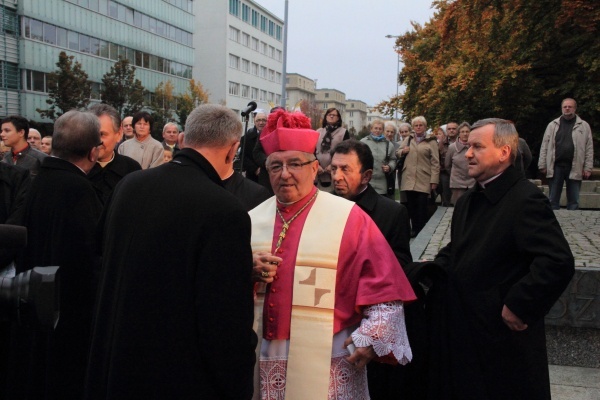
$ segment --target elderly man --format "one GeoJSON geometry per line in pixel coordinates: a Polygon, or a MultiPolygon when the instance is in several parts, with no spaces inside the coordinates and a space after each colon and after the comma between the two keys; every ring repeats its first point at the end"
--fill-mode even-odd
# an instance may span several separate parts
{"type": "Polygon", "coordinates": [[[546,196],[513,167],[518,145],[518,134],[510,120],[486,119],[474,123],[468,141],[470,147],[466,154],[469,175],[476,180],[476,185],[459,198],[452,215],[451,242],[439,252],[434,261],[447,275],[447,281],[440,281],[430,289],[428,296],[432,302],[431,311],[440,313],[433,326],[439,328],[430,330],[432,345],[431,376],[437,378],[429,384],[430,399],[550,399],[548,364],[545,342],[544,317],[567,286],[574,272],[574,259],[546,196]]]}
{"type": "Polygon", "coordinates": [[[29,129],[29,125],[28,120],[20,116],[8,116],[2,120],[2,123],[0,136],[5,145],[12,149],[4,155],[3,161],[10,165],[15,165],[29,170],[32,177],[37,175],[42,161],[47,155],[32,147],[27,141],[29,129]]]}
{"type": "Polygon", "coordinates": [[[133,122],[133,117],[131,116],[126,116],[122,121],[123,138],[123,142],[125,140],[132,139],[134,136],[133,122]]]}
{"type": "MultiPolygon", "coordinates": [[[[410,225],[407,211],[404,206],[383,196],[378,195],[369,183],[374,165],[373,156],[368,145],[353,139],[342,142],[334,147],[331,165],[331,174],[336,194],[354,202],[371,217],[391,247],[402,267],[407,273],[412,262],[412,256],[410,250],[410,225]]],[[[413,362],[405,367],[373,362],[368,364],[369,393],[372,400],[395,398],[418,398],[415,393],[424,391],[422,367],[425,356],[422,347],[426,344],[417,328],[424,323],[424,314],[421,301],[406,305],[405,309],[407,330],[413,354],[413,362]]],[[[420,288],[416,282],[412,285],[417,294],[420,288]]]]}
{"type": "Polygon", "coordinates": [[[328,193],[318,191],[313,183],[318,170],[318,162],[314,155],[319,133],[310,128],[310,120],[302,114],[280,110],[270,114],[267,126],[261,134],[260,141],[267,156],[266,166],[275,195],[251,211],[255,280],[259,282],[255,315],[257,335],[262,339],[259,346],[260,361],[255,374],[255,389],[263,399],[304,398],[310,390],[310,398],[321,399],[368,398],[365,365],[376,356],[386,358],[392,363],[406,363],[412,358],[404,323],[403,302],[415,300],[415,296],[391,249],[371,219],[354,203],[328,193]]]}
{"type": "Polygon", "coordinates": [[[161,143],[164,149],[170,149],[173,156],[177,154],[180,150],[177,142],[179,133],[178,125],[172,122],[169,122],[164,125],[163,130],[163,140],[161,143]]]}
{"type": "Polygon", "coordinates": [[[90,111],[98,117],[100,124],[100,128],[102,144],[99,148],[99,154],[97,162],[87,176],[92,182],[98,193],[103,204],[106,203],[117,183],[126,175],[130,173],[141,169],[140,164],[129,157],[119,154],[114,151],[116,145],[121,140],[122,132],[120,128],[121,124],[119,113],[112,107],[106,104],[96,104],[90,107],[90,111]]]}
{"type": "Polygon", "coordinates": [[[8,398],[42,398],[51,399],[82,398],[83,388],[95,291],[94,272],[97,268],[95,245],[96,225],[101,213],[101,205],[94,189],[86,176],[96,163],[101,143],[99,122],[95,116],[87,112],[69,111],[55,121],[53,156],[44,158],[38,177],[33,181],[25,200],[24,223],[28,231],[28,242],[21,261],[17,263],[17,274],[37,266],[59,266],[60,284],[60,319],[54,331],[47,333],[37,329],[18,328],[13,337],[13,363],[8,381],[11,387],[8,398]]]}
{"type": "Polygon", "coordinates": [[[140,111],[134,115],[132,121],[134,128],[134,139],[123,142],[118,148],[118,153],[130,157],[139,163],[143,169],[152,168],[163,164],[163,160],[164,150],[162,144],[151,136],[153,121],[152,117],[148,112],[140,111]]]}
{"type": "Polygon", "coordinates": [[[242,139],[242,171],[244,171],[247,178],[255,182],[258,182],[258,177],[262,167],[253,159],[253,150],[259,137],[267,122],[267,115],[262,111],[255,114],[254,119],[254,127],[248,130],[242,139]]]}
{"type": "Polygon", "coordinates": [[[31,147],[41,151],[41,136],[40,132],[36,129],[32,128],[30,128],[28,133],[27,140],[27,141],[31,147]]]}
{"type": "Polygon", "coordinates": [[[92,341],[86,390],[86,399],[250,399],[253,391],[252,382],[256,336],[252,330],[252,259],[250,243],[250,219],[239,201],[222,187],[222,180],[231,168],[239,143],[242,127],[235,113],[223,106],[206,104],[196,108],[187,118],[183,142],[185,146],[172,161],[157,168],[130,174],[123,179],[111,197],[104,222],[103,239],[104,243],[102,276],[92,341]],[[163,213],[164,206],[179,198],[186,198],[173,210],[163,213]]]}
{"type": "Polygon", "coordinates": [[[550,193],[549,197],[552,208],[556,210],[560,209],[560,201],[563,185],[566,184],[567,204],[567,210],[576,210],[579,206],[579,193],[582,179],[590,178],[593,166],[593,140],[590,125],[576,114],[577,105],[574,99],[566,98],[561,102],[562,116],[549,123],[544,134],[540,151],[538,166],[541,173],[546,175],[549,180],[550,193]]]}

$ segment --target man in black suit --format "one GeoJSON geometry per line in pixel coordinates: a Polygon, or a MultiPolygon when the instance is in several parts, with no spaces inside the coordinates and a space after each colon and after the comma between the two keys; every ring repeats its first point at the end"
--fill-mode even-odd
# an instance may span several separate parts
{"type": "Polygon", "coordinates": [[[261,165],[254,160],[253,151],[261,132],[264,128],[267,122],[267,117],[265,113],[259,110],[254,117],[254,127],[248,130],[242,139],[243,152],[242,165],[242,171],[245,171],[247,178],[255,182],[258,182],[258,177],[261,170],[261,165]]]}
{"type": "Polygon", "coordinates": [[[89,173],[88,177],[92,182],[97,191],[102,203],[106,203],[117,183],[126,175],[135,171],[141,170],[140,164],[131,158],[117,153],[115,150],[116,145],[121,141],[122,135],[121,120],[119,114],[114,108],[107,104],[98,103],[90,107],[89,111],[96,115],[99,119],[102,144],[99,148],[99,153],[98,160],[89,173]]]}
{"type": "Polygon", "coordinates": [[[47,333],[35,328],[15,328],[11,346],[13,362],[9,372],[8,382],[10,386],[8,398],[36,398],[55,399],[78,398],[82,396],[95,290],[94,281],[94,272],[98,265],[95,249],[95,239],[96,225],[101,213],[101,204],[92,185],[86,175],[96,163],[101,143],[99,118],[87,112],[69,111],[55,121],[52,156],[44,158],[38,176],[33,181],[25,199],[24,224],[28,231],[28,244],[16,269],[17,274],[38,266],[59,266],[60,292],[60,318],[54,331],[47,333]]]}
{"type": "Polygon", "coordinates": [[[478,182],[460,198],[454,209],[451,228],[451,242],[439,252],[434,261],[447,275],[447,279],[436,282],[428,293],[429,309],[438,316],[432,320],[431,332],[432,380],[428,385],[431,398],[442,399],[470,398],[483,399],[551,399],[544,327],[544,317],[567,286],[574,272],[574,259],[567,242],[545,195],[513,166],[518,146],[518,133],[510,120],[486,119],[474,123],[468,141],[470,147],[466,154],[469,175],[478,182]]]}
{"type": "Polygon", "coordinates": [[[251,225],[248,214],[237,199],[223,187],[222,180],[230,170],[239,145],[242,127],[235,113],[223,106],[206,104],[198,107],[187,118],[183,140],[184,147],[171,162],[156,168],[132,173],[123,178],[113,193],[103,220],[103,266],[95,317],[85,394],[87,399],[137,398],[174,399],[204,398],[211,399],[251,399],[253,392],[253,371],[257,338],[252,329],[253,313],[252,255],[250,244],[251,225]],[[183,199],[172,212],[163,212],[164,206],[174,198],[183,199]]]}
{"type": "MultiPolygon", "coordinates": [[[[376,192],[369,183],[372,175],[374,160],[370,147],[359,141],[352,139],[341,142],[333,150],[331,173],[336,194],[354,202],[373,219],[394,252],[403,269],[407,272],[412,260],[410,249],[410,224],[406,207],[376,192]]],[[[411,282],[413,289],[420,299],[415,302],[405,305],[406,327],[413,354],[413,361],[405,366],[372,362],[367,365],[368,375],[369,393],[372,400],[395,398],[405,398],[418,399],[422,392],[424,353],[422,349],[425,344],[420,335],[424,319],[419,285],[411,282]]]]}
{"type": "Polygon", "coordinates": [[[333,151],[332,164],[332,178],[336,194],[354,202],[372,218],[390,245],[402,267],[406,268],[412,261],[412,256],[410,252],[410,226],[406,207],[390,199],[378,194],[369,183],[371,179],[373,170],[373,156],[369,148],[359,141],[351,139],[338,144],[333,151]]]}

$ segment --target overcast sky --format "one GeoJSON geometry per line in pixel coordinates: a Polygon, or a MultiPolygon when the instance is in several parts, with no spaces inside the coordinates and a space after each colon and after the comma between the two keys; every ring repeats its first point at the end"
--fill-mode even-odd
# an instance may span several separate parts
{"type": "MultiPolygon", "coordinates": [[[[411,29],[411,20],[423,24],[433,16],[434,11],[429,0],[289,0],[288,44],[287,73],[300,73],[309,78],[317,80],[317,88],[332,88],[340,90],[345,93],[347,99],[359,99],[371,106],[396,94],[397,55],[393,50],[395,39],[387,39],[386,35],[400,35],[411,29]]],[[[284,16],[285,0],[254,0],[283,20],[284,16]]]]}

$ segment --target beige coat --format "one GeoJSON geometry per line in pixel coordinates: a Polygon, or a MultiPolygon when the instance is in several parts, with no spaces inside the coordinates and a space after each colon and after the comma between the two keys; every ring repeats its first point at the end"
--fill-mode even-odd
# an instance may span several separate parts
{"type": "MultiPolygon", "coordinates": [[[[435,136],[429,137],[417,144],[413,133],[411,134],[410,149],[406,157],[402,170],[401,191],[416,191],[426,193],[431,193],[431,184],[439,184],[439,179],[440,166],[439,159],[439,150],[437,141],[435,136]]],[[[399,157],[403,148],[407,146],[408,138],[406,138],[401,144],[397,152],[397,157],[399,157]]]]}
{"type": "Polygon", "coordinates": [[[450,171],[450,189],[466,189],[474,186],[475,180],[468,175],[468,161],[465,156],[466,153],[469,147],[468,145],[464,145],[457,140],[448,147],[448,151],[446,154],[445,164],[446,170],[450,171]]]}
{"type": "MultiPolygon", "coordinates": [[[[582,180],[582,175],[583,171],[592,171],[593,165],[593,142],[591,129],[588,123],[581,119],[577,114],[572,133],[574,148],[574,155],[569,178],[573,180],[582,180]]],[[[539,154],[538,169],[547,169],[546,174],[547,178],[552,178],[554,172],[555,150],[555,137],[560,124],[560,117],[550,122],[545,131],[539,154]]]]}

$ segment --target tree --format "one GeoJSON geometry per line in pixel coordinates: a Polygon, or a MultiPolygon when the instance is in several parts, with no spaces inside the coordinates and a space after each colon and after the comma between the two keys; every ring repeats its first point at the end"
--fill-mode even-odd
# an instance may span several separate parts
{"type": "Polygon", "coordinates": [[[376,108],[384,113],[394,109],[398,102],[406,118],[424,114],[431,126],[445,123],[451,120],[472,122],[485,117],[499,117],[512,120],[533,149],[538,147],[546,125],[552,119],[560,115],[560,101],[566,97],[574,97],[578,102],[578,114],[588,121],[597,134],[600,123],[600,92],[596,89],[600,78],[600,61],[597,56],[600,46],[598,39],[600,27],[600,3],[581,0],[539,0],[535,2],[524,0],[438,0],[433,3],[436,11],[432,19],[423,25],[413,24],[413,29],[397,39],[396,47],[404,65],[398,80],[406,89],[401,96],[380,103],[376,108]]]}
{"type": "Polygon", "coordinates": [[[119,59],[103,77],[102,80],[104,87],[101,93],[102,102],[110,105],[116,109],[122,117],[133,114],[142,109],[144,102],[144,88],[139,79],[135,79],[135,66],[131,65],[128,59],[119,56],[119,59]]]}
{"type": "Polygon", "coordinates": [[[66,52],[61,52],[57,64],[58,70],[47,74],[47,78],[48,98],[46,102],[50,107],[45,110],[39,108],[35,110],[44,118],[48,118],[54,121],[63,114],[68,111],[74,109],[80,110],[85,108],[89,104],[91,92],[91,84],[88,80],[88,76],[82,68],[81,64],[77,61],[73,62],[74,56],[67,56],[66,52]]]}
{"type": "Polygon", "coordinates": [[[322,123],[323,109],[319,107],[317,103],[313,101],[303,100],[300,103],[300,109],[302,113],[309,117],[311,121],[311,125],[314,130],[321,128],[322,123]]]}
{"type": "Polygon", "coordinates": [[[166,83],[162,82],[156,87],[154,94],[151,98],[151,101],[149,107],[152,111],[152,115],[154,120],[152,132],[153,137],[158,140],[162,140],[162,129],[167,122],[172,121],[175,108],[175,97],[173,93],[174,89],[172,82],[169,79],[166,83]]]}
{"type": "Polygon", "coordinates": [[[184,127],[188,116],[194,108],[201,104],[208,103],[209,99],[209,94],[204,89],[200,82],[196,82],[192,78],[189,82],[188,91],[177,97],[177,108],[176,113],[178,116],[181,127],[184,127]]]}

